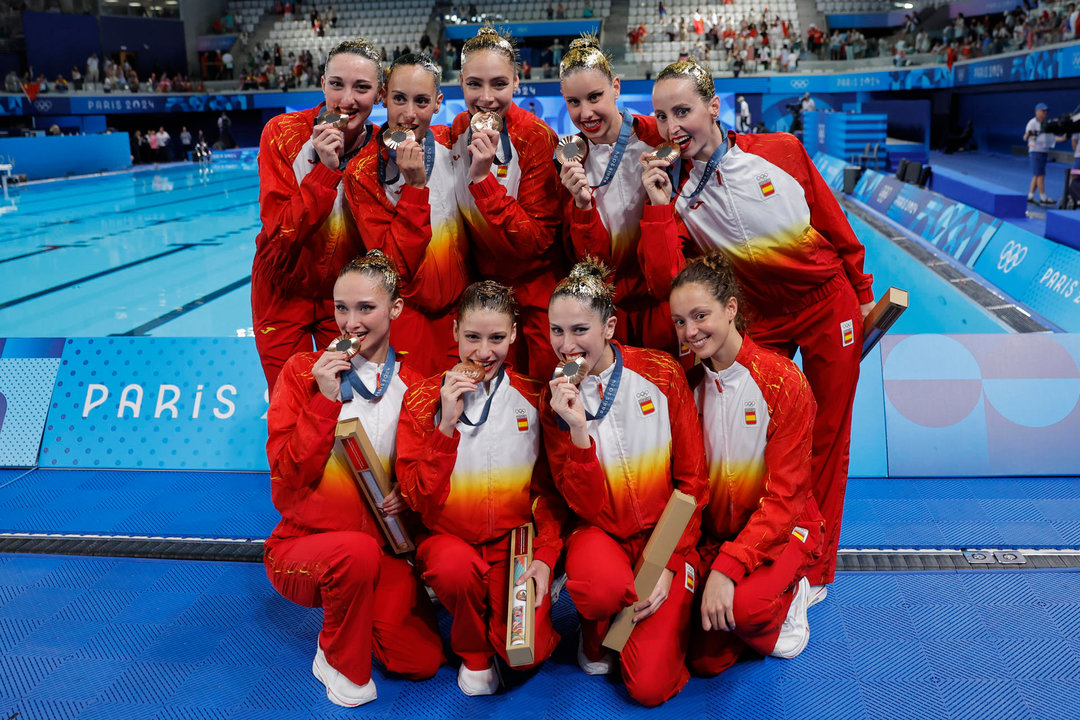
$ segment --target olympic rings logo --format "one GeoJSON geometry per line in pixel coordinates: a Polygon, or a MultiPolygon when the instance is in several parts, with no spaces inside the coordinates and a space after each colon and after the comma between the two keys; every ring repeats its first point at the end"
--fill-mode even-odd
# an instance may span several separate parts
{"type": "Polygon", "coordinates": [[[40,112],[46,112],[52,109],[52,105],[51,101],[47,100],[36,100],[34,103],[34,107],[40,112]]]}
{"type": "Polygon", "coordinates": [[[807,79],[794,79],[790,81],[791,87],[797,89],[807,89],[809,82],[807,79]]]}
{"type": "Polygon", "coordinates": [[[997,268],[1006,274],[1017,267],[1024,259],[1028,251],[1027,247],[1015,241],[1011,240],[1002,248],[997,265],[997,268]]]}

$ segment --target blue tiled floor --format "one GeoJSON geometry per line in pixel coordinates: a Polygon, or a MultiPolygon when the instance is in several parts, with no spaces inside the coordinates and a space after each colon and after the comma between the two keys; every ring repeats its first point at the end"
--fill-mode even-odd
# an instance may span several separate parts
{"type": "MultiPolygon", "coordinates": [[[[37,470],[20,478],[26,471],[0,471],[0,532],[102,533],[204,537],[265,538],[280,519],[270,501],[268,476],[264,473],[192,473],[184,472],[37,470]]],[[[1080,548],[1080,478],[1041,478],[931,479],[850,479],[840,546],[846,548],[930,548],[1019,547],[1080,548]]]]}
{"type": "Polygon", "coordinates": [[[321,613],[292,605],[272,591],[260,565],[0,554],[0,716],[60,719],[224,718],[247,719],[353,717],[410,718],[767,718],[859,720],[865,718],[1003,718],[1018,720],[1080,717],[1080,573],[1042,571],[959,573],[840,573],[825,602],[809,611],[813,639],[797,660],[745,660],[717,679],[693,679],[679,696],[655,711],[633,704],[617,681],[582,675],[574,661],[576,619],[565,595],[555,607],[555,624],[565,637],[552,660],[533,676],[516,678],[512,689],[491,698],[465,698],[456,688],[454,667],[444,667],[433,680],[414,684],[375,673],[380,699],[365,707],[348,711],[329,704],[309,670],[321,613]]]}

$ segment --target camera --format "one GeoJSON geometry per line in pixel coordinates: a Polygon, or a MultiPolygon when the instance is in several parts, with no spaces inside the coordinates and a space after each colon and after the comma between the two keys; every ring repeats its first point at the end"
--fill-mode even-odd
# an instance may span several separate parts
{"type": "Polygon", "coordinates": [[[802,106],[801,102],[792,102],[785,104],[785,108],[794,114],[798,114],[802,110],[802,106]]]}
{"type": "Polygon", "coordinates": [[[1049,119],[1043,122],[1041,126],[1042,132],[1058,135],[1068,135],[1076,133],[1080,133],[1080,112],[1070,114],[1067,113],[1053,119],[1049,119]]]}

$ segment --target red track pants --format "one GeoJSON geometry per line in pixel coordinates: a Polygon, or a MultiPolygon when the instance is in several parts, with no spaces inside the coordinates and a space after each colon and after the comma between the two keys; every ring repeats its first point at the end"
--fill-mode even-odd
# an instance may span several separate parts
{"type": "MultiPolygon", "coordinates": [[[[506,623],[508,608],[509,536],[478,546],[471,545],[457,536],[439,533],[424,539],[417,548],[417,564],[424,582],[428,584],[453,618],[450,639],[451,647],[468,669],[478,671],[489,668],[496,652],[506,661],[506,623]]],[[[534,667],[549,657],[561,638],[552,629],[550,595],[546,594],[537,601],[534,636],[534,664],[515,668],[521,671],[534,667]]]]}
{"type": "MultiPolygon", "coordinates": [[[[599,660],[605,651],[601,644],[614,614],[637,601],[634,585],[633,566],[647,542],[649,532],[643,533],[629,541],[617,541],[598,527],[588,526],[571,534],[567,542],[567,588],[582,619],[581,630],[585,655],[592,660],[599,660]]],[[[645,706],[656,706],[668,700],[681,690],[689,678],[685,663],[687,636],[693,593],[685,587],[685,571],[681,570],[673,578],[668,598],[655,613],[634,628],[621,654],[622,673],[630,696],[645,706]]]]}
{"type": "Polygon", "coordinates": [[[445,660],[432,606],[419,584],[411,566],[406,561],[384,553],[374,538],[364,532],[342,531],[322,533],[286,539],[269,538],[265,544],[264,562],[271,584],[286,598],[300,605],[324,608],[324,619],[318,642],[331,666],[357,685],[363,686],[370,680],[372,652],[388,671],[416,680],[432,677],[445,660]]]}
{"type": "Polygon", "coordinates": [[[825,295],[806,308],[794,313],[752,320],[750,335],[759,344],[791,358],[797,348],[802,351],[803,369],[817,402],[817,413],[814,420],[812,448],[813,492],[825,521],[826,537],[820,561],[806,574],[813,585],[833,582],[848,473],[852,411],[859,373],[862,336],[861,313],[854,290],[844,275],[840,274],[818,291],[825,295]],[[852,334],[845,344],[842,324],[851,321],[852,334]]]}
{"type": "Polygon", "coordinates": [[[710,676],[719,674],[732,665],[748,646],[760,655],[768,655],[774,649],[783,623],[793,599],[799,572],[807,560],[807,551],[804,543],[792,536],[787,546],[774,563],[762,566],[736,584],[733,605],[735,631],[714,630],[707,632],[702,629],[700,611],[703,591],[721,543],[711,539],[699,547],[699,580],[690,629],[690,649],[688,655],[688,665],[697,674],[710,676]]]}
{"type": "Polygon", "coordinates": [[[297,297],[281,297],[270,294],[253,280],[251,301],[256,346],[267,381],[267,387],[272,392],[277,377],[288,358],[297,353],[316,349],[325,349],[340,333],[335,320],[332,298],[316,299],[297,297]]]}

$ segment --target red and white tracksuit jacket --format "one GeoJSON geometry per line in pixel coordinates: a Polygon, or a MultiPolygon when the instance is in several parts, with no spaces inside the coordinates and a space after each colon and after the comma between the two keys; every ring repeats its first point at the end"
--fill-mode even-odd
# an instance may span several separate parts
{"type": "MultiPolygon", "coordinates": [[[[645,207],[641,233],[657,240],[639,244],[642,265],[651,290],[663,294],[688,255],[721,250],[732,260],[746,300],[751,334],[759,344],[789,357],[801,348],[803,368],[819,405],[814,425],[813,456],[814,492],[825,518],[828,536],[821,567],[807,574],[812,583],[832,582],[841,523],[849,453],[851,412],[858,375],[861,346],[861,304],[873,301],[872,276],[863,271],[864,251],[831,191],[796,138],[786,133],[743,135],[728,132],[729,146],[714,176],[708,179],[701,193],[693,199],[679,198],[671,205],[645,207]]],[[[680,191],[689,194],[697,187],[706,163],[695,161],[680,191]]]]}
{"type": "MultiPolygon", "coordinates": [[[[418,512],[430,534],[419,543],[417,562],[424,578],[454,617],[450,645],[472,670],[487,669],[495,652],[505,657],[505,642],[510,531],[529,522],[535,523],[534,558],[554,569],[562,551],[562,535],[568,511],[552,485],[541,438],[539,408],[547,386],[504,368],[506,374],[496,388],[491,380],[491,401],[486,421],[474,427],[459,421],[453,437],[447,437],[436,427],[441,416],[441,375],[426,380],[407,394],[399,426],[397,470],[404,498],[418,512]]],[[[536,664],[549,657],[560,637],[551,628],[549,596],[537,597],[535,644],[536,664]]],[[[464,415],[474,422],[479,422],[490,395],[482,382],[477,391],[464,396],[464,415]]]]}
{"type": "MultiPolygon", "coordinates": [[[[619,318],[615,337],[630,344],[674,351],[676,341],[665,294],[653,296],[645,280],[638,254],[642,212],[648,199],[641,178],[640,156],[665,140],[657,131],[655,117],[634,115],[634,128],[620,163],[610,183],[593,189],[593,206],[586,210],[578,208],[569,193],[564,193],[566,200],[564,216],[569,225],[565,233],[570,239],[572,260],[576,262],[590,256],[599,258],[614,271],[616,311],[619,318]]],[[[602,180],[614,146],[589,142],[589,151],[583,165],[591,185],[602,180]]]]}
{"type": "MultiPolygon", "coordinates": [[[[418,374],[399,362],[386,393],[377,400],[365,400],[358,395],[348,403],[328,400],[320,391],[311,371],[321,352],[295,354],[287,361],[274,390],[269,410],[267,451],[271,475],[272,499],[282,518],[265,545],[264,563],[271,582],[282,595],[302,605],[325,608],[319,642],[331,666],[360,686],[369,681],[372,650],[389,670],[419,679],[432,676],[444,660],[432,607],[408,562],[385,552],[383,534],[347,467],[331,455],[337,421],[358,417],[387,471],[392,471],[399,412],[407,388],[420,382],[418,374]]],[[[376,388],[382,367],[357,358],[352,363],[369,388],[376,388]]]]}
{"type": "Polygon", "coordinates": [[[451,158],[448,126],[432,126],[436,146],[432,171],[425,188],[419,189],[407,185],[381,142],[370,142],[350,161],[345,174],[346,197],[353,216],[360,219],[358,226],[365,249],[380,249],[393,259],[401,279],[399,288],[406,308],[393,324],[391,338],[395,347],[410,354],[410,363],[425,377],[442,370],[456,354],[456,344],[452,340],[452,315],[459,297],[469,281],[465,263],[467,244],[463,220],[457,205],[456,184],[458,180],[451,158]],[[381,152],[390,184],[380,183],[378,175],[378,157],[381,152]]]}
{"type": "Polygon", "coordinates": [[[291,355],[312,349],[312,335],[317,347],[325,347],[338,333],[334,317],[332,292],[339,270],[363,250],[356,223],[344,200],[343,174],[321,164],[311,142],[312,128],[321,106],[307,110],[279,115],[266,124],[261,136],[259,158],[261,232],[258,236],[252,271],[252,311],[256,343],[270,390],[281,368],[291,355]]]}
{"type": "Polygon", "coordinates": [[[793,586],[820,553],[824,538],[824,523],[811,490],[811,431],[816,404],[805,377],[791,361],[759,346],[746,336],[733,365],[716,373],[707,362],[694,366],[689,381],[701,416],[710,481],[709,502],[702,519],[699,569],[702,589],[711,571],[719,571],[735,581],[735,630],[731,633],[716,631],[706,633],[692,623],[690,666],[706,675],[720,672],[735,661],[742,646],[730,639],[734,635],[763,655],[772,652],[793,596],[793,586]]]}
{"type": "MultiPolygon", "coordinates": [[[[470,115],[464,111],[455,118],[451,133],[454,163],[458,166],[458,203],[469,231],[472,254],[480,276],[512,286],[521,308],[519,341],[528,358],[528,375],[541,379],[550,378],[557,360],[550,348],[547,308],[551,293],[562,273],[565,259],[556,239],[560,218],[560,182],[552,160],[557,138],[552,129],[534,115],[512,104],[504,119],[512,148],[512,159],[503,167],[493,163],[490,174],[481,183],[470,183],[468,175],[470,157],[468,149],[470,115]]],[[[497,148],[497,157],[501,158],[504,150],[497,148]]],[[[525,358],[519,348],[517,360],[525,358]]]]}
{"type": "MultiPolygon", "coordinates": [[[[701,431],[694,402],[681,367],[664,352],[618,345],[624,359],[615,400],[605,417],[587,423],[592,445],[586,449],[576,447],[550,407],[544,411],[545,439],[556,486],[582,521],[567,542],[567,586],[582,618],[582,639],[586,656],[596,661],[612,615],[637,601],[632,570],[675,488],[696,498],[699,504],[666,567],[675,573],[668,598],[654,614],[636,627],[621,655],[624,678],[631,696],[646,705],[658,705],[678,693],[689,677],[684,665],[690,609],[693,597],[695,548],[700,534],[701,507],[705,504],[707,487],[701,431]]],[[[605,388],[615,375],[617,362],[597,375],[588,375],[580,384],[582,402],[589,413],[596,414],[605,388]]]]}

